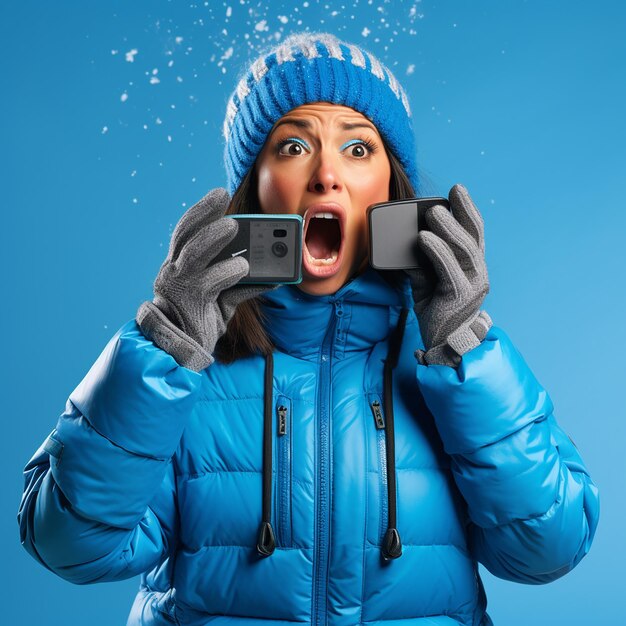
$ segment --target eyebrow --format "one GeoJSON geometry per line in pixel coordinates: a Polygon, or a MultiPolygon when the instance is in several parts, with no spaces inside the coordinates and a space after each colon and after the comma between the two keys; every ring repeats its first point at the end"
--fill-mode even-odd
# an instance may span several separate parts
{"type": "MultiPolygon", "coordinates": [[[[292,118],[286,118],[278,121],[271,132],[274,132],[280,125],[287,124],[291,124],[300,128],[311,129],[312,125],[308,120],[304,120],[292,118]]],[[[345,122],[340,125],[340,130],[351,130],[357,128],[367,128],[371,130],[376,130],[372,124],[364,122],[357,122],[353,123],[345,122]]]]}

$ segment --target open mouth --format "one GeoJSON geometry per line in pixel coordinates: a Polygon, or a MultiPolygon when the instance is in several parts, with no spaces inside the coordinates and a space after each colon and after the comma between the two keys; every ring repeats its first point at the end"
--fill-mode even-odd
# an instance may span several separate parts
{"type": "Polygon", "coordinates": [[[317,212],[306,221],[304,240],[304,253],[303,257],[305,268],[312,274],[320,276],[327,276],[335,272],[339,267],[341,259],[342,245],[342,236],[340,220],[338,216],[331,212],[317,212]]]}

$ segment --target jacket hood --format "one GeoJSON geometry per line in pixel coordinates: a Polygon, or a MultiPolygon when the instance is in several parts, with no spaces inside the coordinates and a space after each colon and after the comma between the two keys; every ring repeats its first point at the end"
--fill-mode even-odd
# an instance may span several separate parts
{"type": "Polygon", "coordinates": [[[316,296],[305,293],[295,285],[285,285],[264,294],[261,301],[267,331],[275,345],[286,353],[302,358],[314,358],[319,352],[333,315],[338,318],[336,348],[338,352],[369,349],[372,345],[386,338],[397,320],[402,307],[412,309],[413,303],[409,277],[403,271],[382,273],[368,266],[361,274],[350,280],[333,294],[316,296]]]}

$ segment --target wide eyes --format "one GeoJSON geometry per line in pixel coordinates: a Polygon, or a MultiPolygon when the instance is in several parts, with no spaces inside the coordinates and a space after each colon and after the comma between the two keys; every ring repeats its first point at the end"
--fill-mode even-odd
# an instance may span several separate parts
{"type": "MultiPolygon", "coordinates": [[[[374,146],[369,141],[362,139],[355,139],[348,142],[341,147],[341,151],[346,151],[349,155],[358,159],[362,159],[366,158],[375,151],[374,146]]],[[[280,141],[277,145],[277,153],[284,156],[298,156],[309,150],[308,144],[302,140],[297,138],[291,138],[280,141]]]]}
{"type": "Polygon", "coordinates": [[[289,139],[279,142],[278,147],[278,153],[282,155],[293,156],[297,156],[301,154],[305,151],[305,146],[299,140],[295,139],[289,139]]]}

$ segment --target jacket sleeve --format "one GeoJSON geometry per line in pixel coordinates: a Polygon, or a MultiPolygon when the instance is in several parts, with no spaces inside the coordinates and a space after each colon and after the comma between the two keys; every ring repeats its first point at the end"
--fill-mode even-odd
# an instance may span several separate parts
{"type": "Polygon", "coordinates": [[[457,368],[434,365],[417,365],[418,382],[425,401],[434,418],[446,452],[450,455],[454,479],[468,506],[470,551],[494,575],[505,579],[532,584],[546,583],[561,577],[576,566],[590,548],[599,519],[599,502],[598,493],[573,442],[561,429],[554,418],[552,402],[504,331],[494,326],[480,345],[465,354],[457,368]]]}
{"type": "Polygon", "coordinates": [[[178,365],[174,359],[143,336],[133,319],[116,333],[81,383],[71,394],[55,428],[24,469],[25,486],[18,513],[21,542],[29,553],[47,568],[70,582],[84,584],[130,578],[155,566],[173,549],[177,532],[174,470],[172,460],[198,391],[201,375],[178,365]]]}

